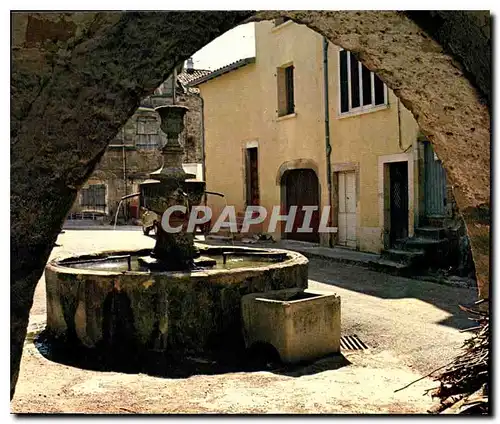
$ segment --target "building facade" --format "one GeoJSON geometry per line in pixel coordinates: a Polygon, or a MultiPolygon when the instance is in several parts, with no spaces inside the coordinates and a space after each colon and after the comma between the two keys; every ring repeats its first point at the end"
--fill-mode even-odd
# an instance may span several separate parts
{"type": "MultiPolygon", "coordinates": [[[[172,84],[174,77],[170,77],[155,90],[154,94],[142,100],[141,105],[134,114],[126,123],[111,142],[96,168],[84,187],[81,189],[69,215],[69,219],[96,218],[109,222],[115,217],[118,206],[122,197],[138,192],[140,184],[149,178],[149,173],[159,168],[162,164],[161,148],[166,143],[166,136],[160,129],[160,117],[154,109],[158,106],[175,103],[189,107],[185,117],[185,128],[179,139],[185,150],[183,165],[186,171],[195,174],[199,180],[203,178],[202,164],[203,160],[203,124],[202,101],[198,89],[186,86],[190,80],[206,75],[209,71],[192,69],[188,61],[188,67],[177,74],[175,79],[176,83],[175,90],[172,84]]],[[[138,197],[133,197],[124,201],[118,215],[120,222],[131,222],[140,217],[138,197]]]]}
{"type": "MultiPolygon", "coordinates": [[[[314,211],[311,222],[313,233],[302,233],[296,230],[303,217],[297,214],[297,224],[290,233],[285,233],[279,225],[272,234],[275,239],[284,238],[314,242],[329,246],[337,245],[369,252],[380,252],[391,247],[398,240],[413,236],[416,228],[425,224],[430,216],[445,218],[450,215],[450,197],[446,190],[446,178],[430,144],[420,135],[418,126],[412,115],[378,77],[357,61],[353,54],[325,41],[322,36],[306,27],[289,21],[266,21],[255,24],[256,56],[244,59],[194,80],[190,83],[199,89],[204,102],[205,130],[205,158],[207,189],[224,193],[225,199],[210,196],[207,202],[217,216],[227,202],[242,213],[247,205],[260,205],[270,212],[277,205],[286,213],[292,205],[304,206],[331,207],[330,224],[338,229],[336,233],[321,233],[317,231],[320,215],[314,211]]],[[[267,228],[268,219],[255,232],[267,228]]]]}

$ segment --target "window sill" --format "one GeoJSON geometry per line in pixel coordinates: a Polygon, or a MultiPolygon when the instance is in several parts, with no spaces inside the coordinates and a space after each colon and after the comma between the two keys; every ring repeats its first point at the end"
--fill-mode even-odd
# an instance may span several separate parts
{"type": "Polygon", "coordinates": [[[293,113],[277,117],[276,122],[279,122],[285,120],[291,119],[296,117],[297,115],[297,113],[295,112],[293,113]]]}
{"type": "Polygon", "coordinates": [[[273,27],[271,30],[272,33],[277,32],[286,27],[290,25],[295,22],[292,20],[288,20],[281,24],[273,27]]]}
{"type": "Polygon", "coordinates": [[[380,105],[373,107],[369,107],[371,108],[357,110],[341,113],[337,115],[337,119],[342,119],[360,115],[372,113],[377,112],[383,110],[389,109],[390,105],[388,104],[382,104],[384,105],[380,105]]]}

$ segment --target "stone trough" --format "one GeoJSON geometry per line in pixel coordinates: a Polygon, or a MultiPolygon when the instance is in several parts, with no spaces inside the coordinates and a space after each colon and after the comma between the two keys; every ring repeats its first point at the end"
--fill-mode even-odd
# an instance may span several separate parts
{"type": "Polygon", "coordinates": [[[316,359],[325,355],[340,352],[341,314],[340,297],[334,294],[330,294],[308,291],[298,288],[294,288],[249,294],[242,297],[242,308],[245,344],[248,348],[257,343],[267,343],[273,346],[279,354],[282,361],[286,363],[292,363],[316,359]]]}

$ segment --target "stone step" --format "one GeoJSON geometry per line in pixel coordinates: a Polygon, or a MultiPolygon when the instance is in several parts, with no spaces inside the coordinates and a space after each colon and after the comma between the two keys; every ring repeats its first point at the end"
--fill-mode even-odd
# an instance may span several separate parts
{"type": "Polygon", "coordinates": [[[432,268],[439,268],[447,266],[448,259],[449,239],[444,239],[436,240],[436,239],[420,237],[406,239],[403,243],[402,249],[412,251],[425,251],[425,256],[419,263],[420,266],[424,266],[432,268]]]}
{"type": "Polygon", "coordinates": [[[417,237],[427,238],[439,240],[446,238],[446,236],[445,229],[441,227],[423,226],[424,227],[419,227],[415,229],[415,233],[417,237]]]}
{"type": "Polygon", "coordinates": [[[425,226],[436,227],[442,227],[447,217],[443,216],[439,216],[435,215],[437,216],[428,216],[423,219],[423,223],[425,223],[425,226]]]}
{"type": "Polygon", "coordinates": [[[387,249],[382,252],[382,257],[388,260],[410,265],[414,265],[423,259],[425,255],[425,250],[410,250],[396,249],[392,249],[387,249]]]}
{"type": "Polygon", "coordinates": [[[448,241],[447,239],[443,239],[439,240],[434,239],[425,237],[413,237],[408,239],[398,240],[398,244],[404,249],[414,251],[422,250],[427,251],[427,249],[434,251],[435,249],[445,245],[448,241]]]}

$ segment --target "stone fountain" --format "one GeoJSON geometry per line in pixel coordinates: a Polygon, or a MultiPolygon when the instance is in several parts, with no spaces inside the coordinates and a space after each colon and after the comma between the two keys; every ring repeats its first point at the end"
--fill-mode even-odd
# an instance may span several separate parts
{"type": "Polygon", "coordinates": [[[305,289],[307,285],[307,259],[298,253],[275,249],[258,249],[239,247],[195,245],[194,234],[185,230],[190,208],[200,203],[205,189],[205,183],[184,172],[181,162],[183,150],[178,138],[184,127],[183,121],[187,108],[175,105],[156,108],[161,117],[161,129],[167,134],[167,142],[162,150],[164,162],[160,169],[150,174],[151,179],[143,186],[142,193],[149,208],[160,216],[171,205],[185,205],[189,212],[172,214],[169,222],[172,227],[183,225],[179,233],[169,233],[158,227],[155,249],[98,252],[76,257],[57,258],[47,264],[45,273],[47,300],[47,332],[50,336],[89,348],[118,352],[132,360],[132,352],[204,353],[208,354],[244,348],[241,299],[245,295],[291,288],[305,289]]]}
{"type": "Polygon", "coordinates": [[[184,130],[184,116],[188,109],[186,106],[167,105],[154,109],[161,115],[161,129],[167,136],[167,142],[162,149],[163,165],[159,170],[151,173],[149,182],[142,185],[142,194],[146,200],[148,208],[160,216],[170,207],[179,205],[187,207],[187,213],[175,212],[170,215],[169,222],[171,227],[182,226],[184,230],[177,232],[166,232],[162,225],[158,225],[156,245],[151,256],[156,259],[156,263],[149,262],[150,266],[156,265],[157,269],[168,270],[183,270],[191,268],[194,263],[194,258],[200,255],[194,244],[194,234],[185,231],[192,206],[199,205],[202,199],[205,189],[205,182],[194,180],[195,175],[187,174],[182,167],[182,159],[184,151],[179,142],[179,134],[184,130]]]}

